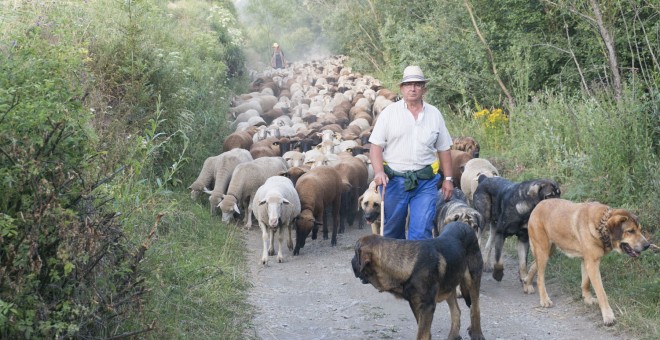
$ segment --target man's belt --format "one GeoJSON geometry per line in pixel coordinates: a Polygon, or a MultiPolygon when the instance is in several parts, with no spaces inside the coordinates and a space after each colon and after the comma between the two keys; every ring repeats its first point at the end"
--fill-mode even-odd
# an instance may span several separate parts
{"type": "Polygon", "coordinates": [[[418,185],[418,180],[426,180],[433,179],[435,176],[432,166],[428,165],[421,169],[416,171],[410,171],[402,172],[396,171],[387,165],[384,165],[384,170],[390,179],[392,176],[405,177],[404,185],[405,191],[410,191],[415,189],[418,185]]]}

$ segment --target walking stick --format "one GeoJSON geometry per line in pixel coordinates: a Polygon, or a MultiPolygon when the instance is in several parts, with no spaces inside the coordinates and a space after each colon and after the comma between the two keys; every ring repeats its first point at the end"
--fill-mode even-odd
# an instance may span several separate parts
{"type": "Polygon", "coordinates": [[[386,186],[380,186],[379,189],[381,197],[380,214],[380,236],[384,236],[384,208],[385,202],[384,198],[386,186]]]}

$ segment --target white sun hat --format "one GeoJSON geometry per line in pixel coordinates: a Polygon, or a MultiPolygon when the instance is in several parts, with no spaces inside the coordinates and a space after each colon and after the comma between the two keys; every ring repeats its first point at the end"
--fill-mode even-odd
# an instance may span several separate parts
{"type": "Polygon", "coordinates": [[[403,76],[402,80],[401,80],[400,84],[411,82],[427,82],[430,80],[426,78],[425,78],[424,74],[419,66],[409,66],[404,69],[403,76]]]}

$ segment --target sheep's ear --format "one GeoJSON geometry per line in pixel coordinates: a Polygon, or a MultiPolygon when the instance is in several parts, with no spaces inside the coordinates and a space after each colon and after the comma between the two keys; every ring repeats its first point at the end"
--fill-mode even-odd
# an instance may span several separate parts
{"type": "Polygon", "coordinates": [[[288,171],[282,171],[278,173],[279,176],[283,176],[288,178],[290,177],[290,173],[289,175],[288,171]]]}
{"type": "Polygon", "coordinates": [[[233,207],[235,212],[239,214],[240,214],[240,211],[238,205],[235,203],[233,207]]]}
{"type": "Polygon", "coordinates": [[[288,205],[289,203],[290,205],[290,201],[285,198],[283,199],[283,203],[288,205]]]}
{"type": "Polygon", "coordinates": [[[210,195],[212,192],[212,191],[205,187],[203,189],[204,193],[205,193],[210,195]]]}
{"type": "Polygon", "coordinates": [[[260,201],[259,204],[260,205],[262,205],[266,203],[266,199],[264,199],[260,201]]]}

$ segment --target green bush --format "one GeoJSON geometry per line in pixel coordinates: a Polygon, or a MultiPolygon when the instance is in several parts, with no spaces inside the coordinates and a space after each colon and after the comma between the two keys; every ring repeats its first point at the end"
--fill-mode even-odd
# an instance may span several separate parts
{"type": "Polygon", "coordinates": [[[72,24],[58,8],[45,6],[34,11],[18,12],[27,20],[16,20],[11,30],[12,46],[2,54],[6,57],[2,65],[3,75],[0,79],[0,148],[2,156],[0,160],[2,227],[0,243],[0,338],[46,338],[79,336],[102,333],[104,329],[122,320],[120,316],[139,302],[144,288],[137,273],[138,248],[126,241],[116,215],[107,203],[109,197],[96,190],[104,177],[97,165],[99,155],[94,149],[98,138],[91,126],[92,115],[81,103],[84,96],[81,78],[85,76],[84,68],[86,51],[71,41],[73,37],[66,27],[72,24]]]}
{"type": "Polygon", "coordinates": [[[0,338],[102,337],[137,334],[152,329],[151,322],[126,323],[127,318],[139,316],[147,290],[142,263],[161,216],[152,228],[156,207],[168,211],[171,189],[184,188],[207,156],[219,154],[232,88],[244,85],[240,33],[226,18],[234,18],[230,2],[181,1],[174,4],[162,1],[123,1],[102,0],[90,2],[12,2],[0,15],[0,59],[0,169],[1,181],[0,216],[0,338]]]}

